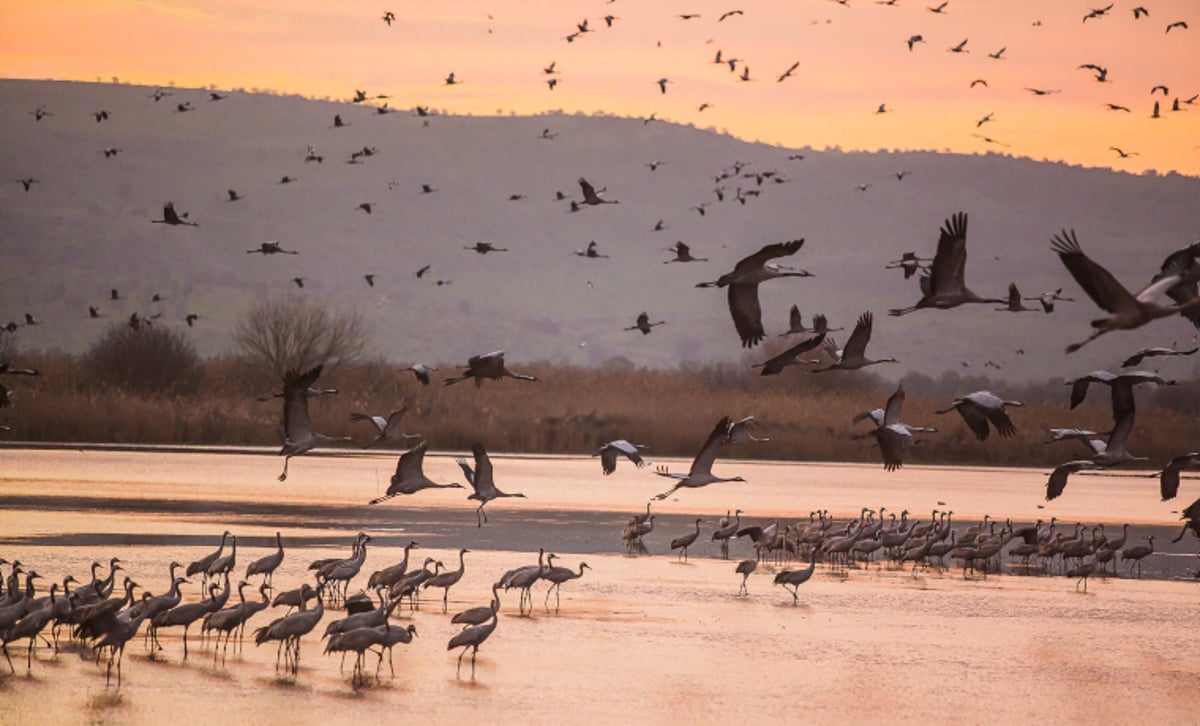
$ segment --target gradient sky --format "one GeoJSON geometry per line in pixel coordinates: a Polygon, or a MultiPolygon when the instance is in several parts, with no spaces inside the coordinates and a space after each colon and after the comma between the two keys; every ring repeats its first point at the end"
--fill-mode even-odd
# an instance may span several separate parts
{"type": "Polygon", "coordinates": [[[386,0],[307,3],[294,0],[42,0],[36,3],[0,0],[0,77],[123,82],[151,85],[258,89],[348,100],[356,87],[387,96],[393,108],[423,105],[458,114],[535,113],[557,110],[657,118],[725,131],[741,138],[793,147],[997,152],[1142,173],[1146,168],[1200,176],[1200,102],[1183,104],[1200,92],[1200,5],[1193,0],[1144,0],[1150,16],[1134,20],[1131,3],[1117,3],[1106,16],[1082,22],[1083,16],[1102,3],[1031,0],[950,0],[943,15],[927,11],[930,0],[899,0],[894,8],[868,0],[786,0],[775,2],[645,2],[596,0],[541,2],[397,2],[386,0]],[[712,62],[717,51],[740,60],[737,73],[712,62]],[[1084,63],[1108,67],[1110,83],[1097,83],[1084,63]],[[549,91],[542,68],[555,61],[559,86],[549,91]],[[586,18],[591,31],[568,43],[564,38],[586,18]],[[801,66],[782,84],[774,79],[797,60],[801,66]],[[916,33],[927,41],[909,52],[904,41],[916,33]],[[1181,19],[1192,27],[1164,32],[1168,24],[1181,19]],[[965,38],[969,54],[947,52],[965,38]],[[390,28],[380,19],[386,9],[397,15],[390,28]],[[442,80],[452,71],[462,83],[447,87],[442,80]],[[1150,118],[1155,99],[1161,104],[1163,119],[1150,118]],[[1127,106],[1130,113],[1106,110],[1105,102],[1127,106]],[[1036,97],[1026,87],[1062,91],[1036,97]],[[750,67],[750,83],[737,80],[744,65],[750,67]],[[1111,146],[1138,154],[1121,160],[1111,146]],[[1157,84],[1167,85],[1170,93],[1150,95],[1157,84]],[[718,23],[724,10],[745,11],[718,23]],[[698,13],[696,20],[680,20],[680,13],[698,13]],[[1176,97],[1185,111],[1169,111],[1176,97]],[[666,95],[655,83],[669,78],[666,95]],[[990,113],[993,119],[977,129],[976,123],[990,113]],[[1002,61],[987,57],[1003,47],[1002,61]],[[610,29],[601,18],[616,15],[610,29]]]}

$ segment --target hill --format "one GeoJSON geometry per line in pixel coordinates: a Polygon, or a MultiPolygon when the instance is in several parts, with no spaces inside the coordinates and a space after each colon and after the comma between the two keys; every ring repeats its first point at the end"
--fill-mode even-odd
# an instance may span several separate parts
{"type": "MultiPolygon", "coordinates": [[[[849,328],[864,309],[877,313],[870,352],[900,359],[885,375],[981,369],[991,360],[997,377],[1038,379],[1112,366],[1142,345],[1187,341],[1196,331],[1178,317],[1105,338],[1068,357],[1062,347],[1086,336],[1096,311],[1048,248],[1050,236],[1074,227],[1085,250],[1131,288],[1143,286],[1166,254],[1200,236],[1195,212],[1200,180],[1177,175],[1143,176],[993,155],[788,149],[746,142],[718,132],[639,119],[553,114],[525,117],[418,116],[407,110],[384,114],[370,106],[236,92],[214,102],[206,91],[178,89],[156,102],[150,88],[121,85],[0,80],[0,165],[9,179],[0,189],[0,322],[34,314],[44,324],[20,328],[21,346],[81,352],[99,334],[103,322],[87,318],[90,304],[112,320],[162,312],[160,324],[181,325],[188,312],[201,316],[189,334],[203,354],[228,352],[232,328],[254,300],[277,295],[317,296],[330,305],[359,307],[374,333],[374,352],[393,360],[460,361],[472,354],[503,347],[512,363],[536,360],[594,366],[619,358],[650,367],[744,358],[721,291],[697,288],[764,244],[804,237],[805,246],[789,263],[813,271],[813,278],[772,281],[761,288],[767,334],[785,331],[790,304],[849,328]],[[883,265],[908,250],[932,256],[942,221],[959,209],[970,213],[968,285],[985,296],[1003,297],[1010,281],[1029,296],[1061,287],[1079,302],[1061,304],[1053,314],[994,312],[990,304],[890,319],[884,310],[911,304],[920,296],[915,283],[883,265]],[[578,200],[581,175],[621,203],[571,211],[556,191],[578,200]],[[675,240],[685,241],[706,263],[663,265],[675,240]],[[198,226],[151,225],[169,199],[198,226]],[[642,310],[669,323],[648,336],[625,330],[642,310]],[[246,254],[268,239],[300,252],[296,256],[246,254]],[[510,251],[483,256],[463,249],[485,239],[510,251]],[[607,260],[573,255],[594,240],[607,260]],[[737,161],[743,175],[713,181],[737,161]],[[38,178],[28,193],[13,179],[38,178]],[[41,105],[53,114],[37,121],[31,112],[41,105]],[[379,152],[347,163],[364,146],[379,152]],[[310,145],[323,161],[304,161],[310,145]],[[104,109],[110,118],[98,123],[91,113],[104,109]],[[245,197],[228,202],[227,188],[245,197]]],[[[1187,358],[1163,365],[1192,370],[1187,358]]]]}

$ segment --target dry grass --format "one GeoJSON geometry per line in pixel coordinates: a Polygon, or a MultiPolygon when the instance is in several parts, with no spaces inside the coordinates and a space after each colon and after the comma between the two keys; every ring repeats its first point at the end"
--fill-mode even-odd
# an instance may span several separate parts
{"type": "MultiPolygon", "coordinates": [[[[771,443],[728,450],[727,456],[793,460],[877,461],[871,442],[851,440],[851,434],[867,430],[869,423],[851,424],[853,414],[883,405],[893,387],[864,372],[814,375],[793,369],[778,377],[760,377],[739,366],[717,365],[685,370],[614,370],[543,366],[515,367],[540,377],[537,383],[507,380],[444,387],[438,378],[427,388],[393,365],[377,362],[343,367],[318,383],[339,388],[341,394],[313,399],[309,407],[315,428],[328,435],[351,435],[364,442],[372,436],[368,424],[350,424],[350,412],[385,414],[406,402],[411,404],[405,430],[424,434],[436,449],[466,449],[477,439],[496,452],[589,453],[605,441],[618,437],[649,444],[657,455],[692,456],[720,416],[756,416],[771,443]]],[[[21,364],[41,368],[41,378],[8,378],[15,404],[0,415],[13,429],[10,439],[45,442],[247,445],[275,445],[282,406],[279,399],[259,403],[255,397],[272,393],[269,380],[237,359],[215,358],[203,362],[197,394],[152,398],[93,384],[82,362],[68,355],[22,355],[21,364]]],[[[1060,381],[1019,388],[951,375],[937,381],[913,380],[904,411],[905,422],[938,426],[940,433],[926,436],[910,457],[914,462],[1007,465],[1051,465],[1083,454],[1077,443],[1042,445],[1049,426],[1109,429],[1108,390],[1100,388],[1079,410],[1067,411],[1067,392],[1060,381]],[[1012,439],[974,440],[957,414],[937,416],[933,410],[949,405],[950,393],[913,394],[913,390],[933,387],[963,393],[985,387],[1025,399],[1029,406],[1011,411],[1020,433],[1012,439]]],[[[1195,449],[1197,422],[1178,401],[1196,399],[1195,383],[1171,389],[1170,397],[1139,391],[1139,420],[1130,448],[1160,464],[1174,455],[1195,449]]]]}

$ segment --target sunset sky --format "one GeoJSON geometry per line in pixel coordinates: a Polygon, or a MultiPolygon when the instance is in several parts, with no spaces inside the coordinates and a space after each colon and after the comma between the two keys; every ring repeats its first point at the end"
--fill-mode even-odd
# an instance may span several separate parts
{"type": "Polygon", "coordinates": [[[1200,176],[1200,98],[1200,57],[1200,7],[1192,0],[1145,0],[1150,15],[1134,20],[1132,3],[1117,3],[1105,16],[1082,21],[1096,2],[1045,2],[1038,0],[951,0],[941,15],[929,11],[930,0],[899,0],[892,8],[870,0],[789,0],[777,2],[645,2],[592,0],[552,2],[298,2],[294,0],[49,0],[0,4],[0,76],[14,78],[120,81],[148,85],[257,89],[349,100],[355,88],[387,95],[393,108],[425,107],[475,115],[562,111],[656,117],[789,147],[990,151],[1135,172],[1152,169],[1200,176]],[[738,60],[735,72],[712,62],[718,50],[738,60]],[[1109,82],[1099,83],[1082,63],[1107,67],[1109,82]],[[797,60],[800,67],[782,83],[775,79],[797,60]],[[925,39],[910,52],[904,41],[917,33],[925,39]],[[590,31],[566,42],[586,17],[590,31]],[[380,18],[389,9],[397,17],[390,27],[380,18]],[[1183,20],[1193,27],[1165,30],[1170,23],[1183,20]],[[443,81],[451,71],[461,83],[448,87],[443,81]],[[1106,102],[1126,106],[1130,112],[1107,110],[1106,102]],[[1025,88],[1060,91],[1038,97],[1025,88]],[[966,39],[965,54],[948,51],[966,39]],[[1120,159],[1112,146],[1137,155],[1120,159]],[[1150,118],[1156,100],[1164,118],[1150,118]],[[744,10],[719,22],[722,12],[744,10]],[[748,65],[751,81],[738,80],[748,65]],[[656,83],[669,78],[665,95],[656,83]],[[1177,97],[1183,111],[1169,110],[1177,97]],[[542,72],[553,61],[556,75],[542,72]],[[1150,92],[1161,83],[1168,94],[1150,92]]]}

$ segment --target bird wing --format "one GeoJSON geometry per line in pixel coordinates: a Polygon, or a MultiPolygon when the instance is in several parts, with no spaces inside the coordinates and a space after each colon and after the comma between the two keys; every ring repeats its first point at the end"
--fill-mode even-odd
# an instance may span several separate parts
{"type": "Polygon", "coordinates": [[[582,177],[580,177],[578,181],[585,201],[591,203],[593,200],[600,201],[596,194],[593,186],[582,177]]]}
{"type": "Polygon", "coordinates": [[[618,451],[612,442],[602,447],[598,453],[601,458],[602,471],[605,476],[612,474],[616,468],[618,451]]]}
{"type": "Polygon", "coordinates": [[[471,467],[463,457],[456,458],[456,462],[460,467],[464,474],[464,476],[470,485],[474,488],[474,472],[471,467]]]}
{"type": "Polygon", "coordinates": [[[902,467],[902,457],[903,451],[912,440],[907,430],[897,426],[886,426],[878,429],[874,432],[884,463],[885,470],[892,471],[902,467]]]}
{"type": "Polygon", "coordinates": [[[780,354],[766,361],[762,366],[765,370],[769,370],[777,372],[788,365],[793,363],[799,355],[816,348],[822,344],[825,339],[824,333],[807,339],[789,348],[780,354]]]}
{"type": "Polygon", "coordinates": [[[383,432],[387,422],[382,417],[354,412],[351,412],[350,416],[351,422],[366,421],[371,422],[379,432],[383,432]]]}
{"type": "Polygon", "coordinates": [[[884,418],[885,412],[881,407],[867,411],[861,412],[853,417],[853,423],[857,423],[863,419],[870,418],[878,428],[879,427],[884,425],[884,418]]]}
{"type": "Polygon", "coordinates": [[[1015,283],[1010,283],[1008,290],[1008,306],[1012,309],[1021,309],[1021,297],[1018,289],[1015,283]]]}
{"type": "Polygon", "coordinates": [[[931,266],[930,279],[932,293],[938,295],[959,292],[966,286],[964,280],[966,256],[967,213],[959,212],[950,217],[941,228],[937,250],[931,266]]]}
{"type": "Polygon", "coordinates": [[[1107,451],[1119,450],[1125,448],[1125,442],[1132,429],[1135,422],[1136,415],[1134,410],[1130,408],[1117,421],[1107,443],[1107,451]]]}
{"type": "Polygon", "coordinates": [[[802,315],[797,305],[793,305],[790,310],[790,317],[789,322],[791,331],[799,331],[803,329],[802,315]]]}
{"type": "Polygon", "coordinates": [[[493,477],[493,470],[492,465],[486,451],[481,443],[476,443],[471,447],[475,462],[475,468],[474,477],[471,483],[477,494],[482,489],[489,489],[494,488],[493,477]]]}
{"type": "MultiPolygon", "coordinates": [[[[380,430],[394,437],[401,437],[401,425],[404,417],[407,412],[407,407],[403,407],[390,413],[387,418],[380,430]]],[[[378,416],[375,418],[381,420],[378,416]]]]}
{"type": "Polygon", "coordinates": [[[423,459],[427,449],[427,443],[423,440],[420,444],[401,455],[397,464],[396,475],[403,481],[408,481],[413,479],[414,477],[419,478],[423,475],[423,459]]]}
{"type": "Polygon", "coordinates": [[[308,403],[307,390],[319,377],[323,367],[319,365],[301,374],[294,369],[287,371],[284,377],[284,430],[287,440],[295,442],[309,438],[312,434],[307,405],[308,403]]]}
{"type": "Polygon", "coordinates": [[[716,459],[719,448],[727,434],[731,421],[730,416],[725,416],[717,423],[694,460],[689,471],[689,477],[698,474],[711,474],[711,468],[716,459]]]}
{"type": "Polygon", "coordinates": [[[1103,267],[1093,261],[1082,252],[1073,230],[1068,231],[1064,230],[1053,238],[1051,246],[1077,283],[1100,308],[1110,313],[1137,309],[1138,304],[1132,294],[1125,288],[1103,267]]]}
{"type": "Polygon", "coordinates": [[[761,313],[757,284],[749,284],[735,283],[728,286],[728,302],[731,315],[743,347],[748,348],[755,346],[765,337],[765,332],[762,326],[761,313]]]}
{"type": "Polygon", "coordinates": [[[988,424],[988,417],[971,401],[965,399],[961,399],[956,403],[955,407],[961,416],[978,440],[983,441],[987,439],[990,431],[988,424]]]}
{"type": "Polygon", "coordinates": [[[639,468],[645,467],[645,463],[643,460],[637,447],[626,440],[621,439],[610,442],[609,446],[615,450],[623,454],[639,468]]]}
{"type": "Polygon", "coordinates": [[[884,411],[882,426],[889,426],[893,424],[897,424],[901,422],[901,411],[906,395],[901,383],[889,398],[884,411]]]}
{"type": "MultiPolygon", "coordinates": [[[[1200,294],[1197,283],[1200,278],[1200,240],[1171,254],[1163,261],[1160,272],[1154,276],[1148,289],[1161,280],[1178,275],[1178,280],[1164,291],[1176,304],[1183,304],[1200,294]]],[[[1180,313],[1200,329],[1200,308],[1193,308],[1180,313]]],[[[1146,291],[1138,292],[1138,299],[1146,291]]]]}
{"type": "Polygon", "coordinates": [[[498,350],[489,353],[473,356],[468,359],[468,368],[473,369],[478,369],[483,368],[489,365],[494,365],[493,361],[499,359],[501,366],[503,363],[503,357],[506,351],[498,350]]]}
{"type": "Polygon", "coordinates": [[[871,335],[873,323],[873,315],[868,310],[861,315],[843,349],[842,360],[863,356],[871,335]]]}
{"type": "Polygon", "coordinates": [[[734,268],[734,273],[742,273],[754,269],[763,267],[770,260],[795,254],[803,245],[805,239],[800,239],[787,242],[766,245],[757,252],[744,258],[737,263],[734,268]]]}

